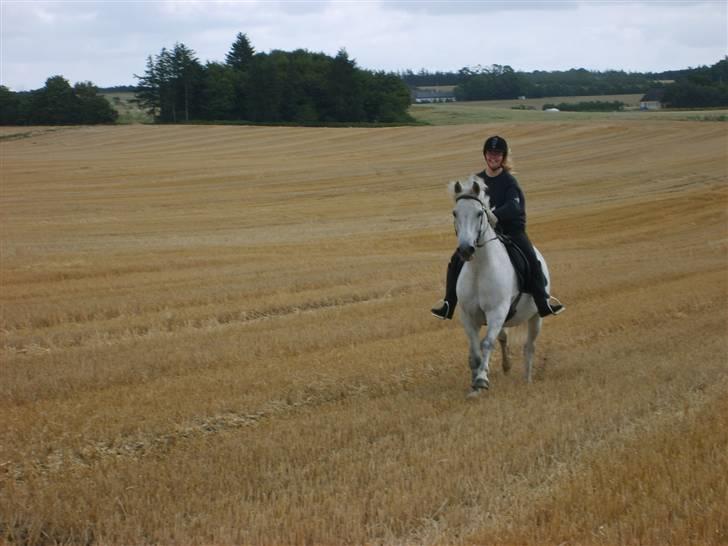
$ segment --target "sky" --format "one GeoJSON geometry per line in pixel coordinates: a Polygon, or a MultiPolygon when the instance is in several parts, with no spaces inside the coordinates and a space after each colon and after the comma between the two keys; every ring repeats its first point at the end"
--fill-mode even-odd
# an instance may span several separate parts
{"type": "Polygon", "coordinates": [[[256,52],[303,49],[333,56],[342,48],[363,69],[393,71],[456,71],[464,67],[507,65],[522,71],[585,68],[591,70],[659,71],[711,65],[728,55],[728,0],[551,0],[438,0],[336,0],[324,1],[226,0],[64,1],[0,0],[0,84],[18,92],[41,88],[49,76],[62,75],[72,84],[88,80],[100,87],[136,84],[135,74],[143,74],[147,57],[179,42],[194,50],[199,60],[223,62],[239,31],[247,35],[256,52]]]}

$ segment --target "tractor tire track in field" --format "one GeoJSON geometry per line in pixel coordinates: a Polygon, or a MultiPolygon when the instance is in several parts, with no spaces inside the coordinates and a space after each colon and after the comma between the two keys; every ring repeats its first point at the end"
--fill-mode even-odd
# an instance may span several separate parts
{"type": "Polygon", "coordinates": [[[29,474],[46,475],[63,472],[73,468],[91,467],[105,460],[120,459],[139,459],[165,453],[184,442],[225,432],[259,426],[274,419],[285,419],[301,412],[323,407],[332,404],[364,397],[374,399],[400,392],[413,382],[414,377],[430,380],[451,372],[447,366],[439,367],[418,365],[401,371],[383,381],[375,383],[358,382],[346,384],[340,384],[329,381],[318,382],[290,392],[287,396],[271,400],[256,409],[228,412],[201,417],[181,424],[168,432],[149,434],[130,435],[117,441],[99,441],[91,442],[79,449],[63,449],[49,452],[45,457],[22,463],[9,461],[0,463],[0,485],[5,480],[25,481],[29,474]]]}
{"type": "MultiPolygon", "coordinates": [[[[162,336],[184,335],[226,326],[238,326],[300,314],[364,304],[374,303],[394,297],[407,296],[415,290],[411,285],[398,287],[366,294],[353,294],[326,299],[315,299],[291,305],[273,306],[266,308],[218,313],[212,316],[203,316],[192,318],[185,317],[175,318],[174,314],[168,311],[157,313],[160,317],[156,324],[141,324],[129,327],[121,325],[116,329],[103,330],[99,328],[100,323],[92,318],[84,321],[68,322],[70,324],[93,324],[94,328],[86,332],[71,334],[65,338],[55,336],[52,346],[32,345],[15,345],[11,342],[3,343],[2,351],[10,354],[47,353],[72,347],[106,347],[131,341],[137,342],[141,339],[162,336]]],[[[125,320],[124,316],[109,320],[125,320]]],[[[6,335],[11,331],[5,330],[6,335]]]]}

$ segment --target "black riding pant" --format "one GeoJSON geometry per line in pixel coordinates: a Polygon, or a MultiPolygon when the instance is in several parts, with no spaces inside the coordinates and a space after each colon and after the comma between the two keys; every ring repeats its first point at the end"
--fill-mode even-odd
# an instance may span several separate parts
{"type": "Polygon", "coordinates": [[[530,277],[527,281],[526,290],[533,295],[537,303],[541,300],[545,302],[549,299],[546,290],[546,280],[542,270],[541,264],[537,257],[533,246],[525,231],[507,234],[510,239],[523,253],[528,263],[530,273],[530,277]]]}

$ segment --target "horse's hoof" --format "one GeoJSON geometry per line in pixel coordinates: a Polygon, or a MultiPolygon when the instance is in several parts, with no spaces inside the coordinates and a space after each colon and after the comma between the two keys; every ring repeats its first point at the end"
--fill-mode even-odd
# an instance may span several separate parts
{"type": "Polygon", "coordinates": [[[473,389],[467,394],[466,398],[469,399],[474,399],[478,397],[481,393],[482,389],[473,389]]]}
{"type": "Polygon", "coordinates": [[[489,387],[489,380],[486,378],[479,378],[473,383],[472,388],[474,390],[487,390],[489,387]]]}

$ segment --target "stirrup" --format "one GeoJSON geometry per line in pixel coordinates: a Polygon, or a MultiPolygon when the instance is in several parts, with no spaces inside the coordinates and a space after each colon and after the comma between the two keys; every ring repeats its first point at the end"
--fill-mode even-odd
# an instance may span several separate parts
{"type": "Polygon", "coordinates": [[[546,303],[546,308],[543,313],[539,311],[539,314],[542,318],[551,315],[558,315],[566,310],[566,306],[561,303],[556,297],[550,296],[546,303]]]}
{"type": "Polygon", "coordinates": [[[449,302],[445,300],[443,305],[439,307],[435,307],[431,309],[431,314],[437,318],[443,320],[451,319],[452,315],[450,311],[450,306],[449,302]]]}

